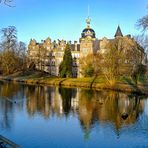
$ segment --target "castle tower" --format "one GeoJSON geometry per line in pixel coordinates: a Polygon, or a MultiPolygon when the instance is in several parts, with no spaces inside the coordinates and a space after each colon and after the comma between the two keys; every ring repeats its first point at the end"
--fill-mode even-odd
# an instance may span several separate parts
{"type": "Polygon", "coordinates": [[[87,56],[89,54],[93,54],[94,52],[94,47],[93,49],[94,44],[93,44],[96,39],[95,35],[95,31],[90,27],[91,19],[88,17],[86,20],[87,25],[85,29],[82,31],[80,41],[80,57],[87,56]]]}
{"type": "MultiPolygon", "coordinates": [[[[96,37],[95,31],[90,27],[91,20],[89,16],[86,20],[87,25],[85,29],[82,31],[80,41],[80,58],[84,57],[90,54],[94,54],[95,52],[95,47],[94,49],[95,45],[96,37]]],[[[79,73],[78,77],[83,77],[81,73],[81,64],[79,64],[79,73]]]]}

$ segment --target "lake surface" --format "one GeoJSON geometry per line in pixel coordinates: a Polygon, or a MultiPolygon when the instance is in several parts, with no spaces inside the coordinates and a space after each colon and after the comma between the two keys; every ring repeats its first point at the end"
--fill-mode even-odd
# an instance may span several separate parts
{"type": "Polygon", "coordinates": [[[135,96],[137,95],[108,91],[100,91],[88,90],[77,88],[72,89],[68,88],[63,88],[44,86],[38,86],[21,84],[4,82],[0,82],[0,134],[10,139],[24,148],[99,148],[129,148],[133,147],[140,148],[144,148],[148,147],[148,99],[143,96],[135,96]]]}

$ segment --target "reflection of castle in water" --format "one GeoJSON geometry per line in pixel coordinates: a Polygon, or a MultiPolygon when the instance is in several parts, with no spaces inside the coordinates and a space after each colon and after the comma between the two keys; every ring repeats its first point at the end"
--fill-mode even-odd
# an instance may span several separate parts
{"type": "Polygon", "coordinates": [[[13,119],[12,117],[7,118],[8,113],[11,117],[15,107],[15,109],[19,110],[23,110],[25,105],[27,111],[30,116],[34,116],[37,114],[42,116],[47,119],[52,116],[61,117],[66,117],[66,118],[70,115],[77,115],[81,124],[81,125],[84,130],[88,130],[95,124],[99,124],[100,122],[105,123],[111,122],[117,128],[115,129],[120,129],[124,124],[128,125],[134,123],[138,117],[140,113],[142,113],[144,109],[145,105],[145,100],[137,96],[116,92],[97,91],[89,90],[84,90],[76,88],[72,89],[68,88],[56,88],[45,86],[21,85],[17,85],[12,87],[12,84],[2,84],[0,90],[0,95],[16,100],[16,104],[11,103],[13,102],[8,102],[8,100],[2,99],[0,101],[0,109],[4,115],[4,119],[1,119],[0,124],[4,124],[1,122],[5,122],[6,126],[7,125],[12,122],[6,119],[13,119]],[[22,101],[17,100],[18,98],[22,98],[25,97],[22,101]]]}
{"type": "Polygon", "coordinates": [[[33,91],[29,88],[27,92],[28,96],[27,103],[28,114],[33,115],[39,112],[46,118],[55,115],[58,117],[67,116],[70,114],[77,114],[81,124],[84,129],[89,129],[94,124],[98,122],[110,122],[114,124],[117,129],[118,129],[123,126],[121,125],[128,124],[126,125],[131,124],[135,122],[139,115],[139,114],[143,112],[144,108],[145,100],[141,99],[141,98],[134,95],[130,95],[122,93],[114,92],[101,92],[90,90],[75,89],[65,88],[57,88],[38,86],[39,87],[33,86],[28,86],[30,87],[34,87],[33,91]]]}
{"type": "Polygon", "coordinates": [[[52,114],[52,115],[55,114],[58,116],[68,115],[71,110],[75,111],[77,107],[76,102],[76,98],[79,98],[76,96],[76,90],[74,89],[69,89],[47,87],[39,86],[38,87],[34,86],[28,86],[27,91],[28,96],[27,97],[27,109],[29,114],[32,115],[38,112],[42,113],[46,119],[47,118],[52,114]],[[29,88],[32,87],[32,89],[29,88]],[[33,91],[30,90],[34,89],[33,90],[33,91]]]}

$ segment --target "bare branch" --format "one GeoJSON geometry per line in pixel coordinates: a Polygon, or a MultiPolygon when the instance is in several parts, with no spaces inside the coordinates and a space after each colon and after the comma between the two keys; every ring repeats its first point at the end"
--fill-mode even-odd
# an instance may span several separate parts
{"type": "Polygon", "coordinates": [[[10,4],[14,1],[12,0],[0,0],[0,3],[2,3],[10,7],[16,7],[10,4]]]}
{"type": "Polygon", "coordinates": [[[144,16],[143,18],[139,19],[137,24],[139,28],[140,27],[141,28],[142,26],[143,31],[147,31],[148,29],[148,15],[144,16]]]}
{"type": "MultiPolygon", "coordinates": [[[[145,16],[138,20],[137,24],[136,25],[140,28],[142,28],[143,32],[147,31],[148,29],[148,15],[145,15],[145,16]]],[[[147,8],[148,10],[148,6],[147,4],[147,8]]]]}

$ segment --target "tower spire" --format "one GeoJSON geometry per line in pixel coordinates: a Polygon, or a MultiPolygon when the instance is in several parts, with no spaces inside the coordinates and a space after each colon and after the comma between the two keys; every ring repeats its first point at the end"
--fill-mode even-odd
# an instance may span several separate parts
{"type": "Polygon", "coordinates": [[[90,14],[90,8],[88,4],[88,18],[90,14]]]}
{"type": "Polygon", "coordinates": [[[90,24],[91,20],[90,17],[90,8],[88,4],[88,16],[86,20],[87,26],[87,28],[90,28],[90,24]]]}
{"type": "Polygon", "coordinates": [[[116,32],[114,36],[115,37],[123,37],[123,35],[119,25],[118,26],[116,32]]]}

